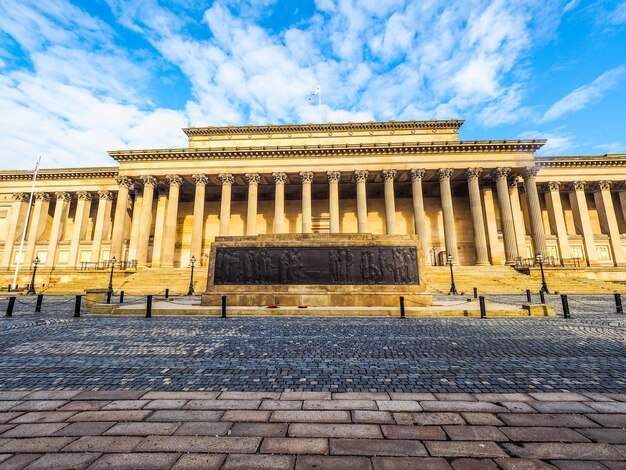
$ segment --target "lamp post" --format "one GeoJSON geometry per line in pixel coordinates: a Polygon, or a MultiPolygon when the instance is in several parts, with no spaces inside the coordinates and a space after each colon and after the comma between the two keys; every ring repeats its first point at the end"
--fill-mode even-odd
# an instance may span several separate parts
{"type": "Polygon", "coordinates": [[[194,268],[194,267],[196,260],[195,256],[192,255],[191,260],[191,271],[189,287],[187,294],[188,295],[190,296],[194,294],[193,282],[194,268]]]}
{"type": "Polygon", "coordinates": [[[454,279],[453,266],[453,256],[449,254],[448,259],[448,263],[450,267],[451,283],[449,294],[457,294],[457,292],[454,279]]]}
{"type": "Polygon", "coordinates": [[[537,263],[538,262],[539,263],[542,281],[540,292],[545,292],[543,293],[549,294],[549,290],[545,279],[545,276],[543,268],[543,256],[540,252],[536,256],[537,263]]]}
{"type": "Polygon", "coordinates": [[[31,282],[27,291],[27,294],[36,294],[35,285],[35,279],[37,267],[40,261],[38,257],[38,255],[33,262],[34,263],[34,267],[31,282]]]}
{"type": "Polygon", "coordinates": [[[107,295],[109,296],[113,294],[113,283],[112,285],[114,268],[116,262],[116,258],[114,257],[110,260],[111,266],[111,267],[109,283],[107,291],[107,295]]]}

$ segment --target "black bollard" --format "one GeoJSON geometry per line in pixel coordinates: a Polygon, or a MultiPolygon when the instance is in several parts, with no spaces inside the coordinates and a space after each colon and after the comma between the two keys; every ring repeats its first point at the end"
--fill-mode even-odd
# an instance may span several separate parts
{"type": "Polygon", "coordinates": [[[226,297],[224,294],[221,298],[221,316],[222,318],[226,318],[226,297]]]}
{"type": "Polygon", "coordinates": [[[405,307],[404,300],[405,300],[403,296],[401,296],[399,297],[400,305],[400,318],[404,319],[405,317],[405,307]]]}
{"type": "Polygon", "coordinates": [[[165,289],[165,298],[168,299],[169,297],[169,289],[167,289],[169,288],[165,289]]]}
{"type": "Polygon", "coordinates": [[[562,294],[561,297],[563,309],[563,314],[565,319],[571,318],[569,307],[568,298],[566,294],[562,294]]]}
{"type": "Polygon", "coordinates": [[[13,313],[14,306],[16,299],[16,297],[12,296],[13,297],[9,297],[9,301],[7,306],[6,315],[4,316],[8,317],[11,317],[13,313]]]}
{"type": "Polygon", "coordinates": [[[146,312],[146,318],[151,318],[152,314],[152,295],[148,295],[147,297],[146,312]]]}
{"type": "Polygon", "coordinates": [[[42,305],[43,299],[43,294],[39,294],[38,293],[35,307],[35,311],[36,313],[41,312],[42,305]]]}
{"type": "Polygon", "coordinates": [[[120,298],[119,302],[120,304],[124,302],[124,291],[120,291],[120,298]]]}
{"type": "Polygon", "coordinates": [[[111,299],[112,293],[110,290],[108,290],[106,296],[106,304],[110,304],[111,303],[111,299]]]}
{"type": "Polygon", "coordinates": [[[532,303],[532,298],[530,289],[526,289],[526,295],[527,301],[528,303],[532,303]]]}
{"type": "Polygon", "coordinates": [[[545,300],[545,295],[543,290],[542,289],[539,293],[540,297],[540,300],[541,304],[545,304],[546,303],[545,300]]]}
{"type": "Polygon", "coordinates": [[[478,290],[475,286],[473,289],[473,295],[474,299],[477,299],[478,297],[478,290]]]}
{"type": "Polygon", "coordinates": [[[8,292],[11,292],[12,288],[11,284],[9,284],[8,287],[8,292]]]}
{"type": "Polygon", "coordinates": [[[484,296],[480,296],[479,298],[480,314],[480,318],[486,318],[486,309],[485,300],[484,296]]]}
{"type": "Polygon", "coordinates": [[[75,317],[80,317],[82,295],[76,295],[75,301],[74,316],[75,317]]]}
{"type": "Polygon", "coordinates": [[[621,294],[619,293],[615,293],[614,295],[616,307],[616,313],[623,313],[623,309],[622,305],[621,294]]]}

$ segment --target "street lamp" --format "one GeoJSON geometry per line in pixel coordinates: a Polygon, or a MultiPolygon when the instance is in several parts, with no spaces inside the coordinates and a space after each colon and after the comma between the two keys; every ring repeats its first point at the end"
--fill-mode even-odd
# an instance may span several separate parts
{"type": "Polygon", "coordinates": [[[38,255],[33,262],[34,263],[34,267],[31,282],[29,287],[27,291],[27,294],[36,294],[35,285],[35,279],[37,267],[40,261],[38,257],[38,255]]]}
{"type": "Polygon", "coordinates": [[[454,279],[453,266],[453,256],[449,254],[448,259],[448,263],[450,267],[451,283],[449,294],[457,294],[457,292],[454,279]]]}
{"type": "Polygon", "coordinates": [[[187,294],[189,296],[193,295],[194,293],[193,283],[194,267],[196,260],[195,256],[193,255],[192,254],[191,261],[191,271],[189,287],[187,294]]]}
{"type": "Polygon", "coordinates": [[[545,276],[543,268],[543,261],[544,257],[541,253],[537,253],[536,258],[537,262],[539,263],[542,281],[542,285],[540,291],[541,292],[545,292],[543,293],[549,294],[549,290],[545,279],[545,276]]]}
{"type": "Polygon", "coordinates": [[[110,297],[113,293],[113,286],[112,281],[113,283],[113,277],[114,267],[116,262],[116,258],[114,257],[110,260],[111,266],[111,267],[109,283],[107,291],[107,296],[110,300],[110,297]]]}

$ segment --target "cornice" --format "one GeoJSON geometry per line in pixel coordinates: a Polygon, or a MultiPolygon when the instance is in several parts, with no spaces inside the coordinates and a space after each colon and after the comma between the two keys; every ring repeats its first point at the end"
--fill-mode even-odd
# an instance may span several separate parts
{"type": "Polygon", "coordinates": [[[541,168],[556,168],[579,167],[588,167],[592,166],[605,167],[613,167],[617,166],[622,167],[626,165],[626,154],[604,154],[606,155],[588,156],[571,156],[549,157],[537,157],[535,161],[537,166],[541,168]]]}
{"type": "MultiPolygon", "coordinates": [[[[57,169],[43,169],[38,171],[37,180],[57,180],[61,179],[65,180],[87,178],[115,178],[118,174],[118,167],[106,167],[104,168],[79,168],[57,169]]],[[[0,181],[12,181],[31,180],[33,175],[33,171],[23,170],[13,170],[9,171],[0,171],[0,181]]]]}
{"type": "Polygon", "coordinates": [[[257,126],[250,125],[246,126],[228,126],[218,127],[216,126],[183,128],[183,132],[188,136],[236,134],[263,134],[286,133],[302,133],[325,132],[393,130],[434,129],[459,129],[465,121],[453,119],[452,120],[406,121],[366,122],[331,123],[316,124],[312,123],[302,124],[267,125],[257,126]]]}
{"type": "Polygon", "coordinates": [[[204,159],[271,158],[342,156],[359,156],[409,154],[473,153],[498,152],[534,152],[543,146],[547,140],[491,140],[487,141],[418,142],[408,143],[352,144],[284,146],[202,148],[157,149],[109,151],[109,155],[119,162],[126,161],[158,160],[171,159],[189,160],[204,159]]]}

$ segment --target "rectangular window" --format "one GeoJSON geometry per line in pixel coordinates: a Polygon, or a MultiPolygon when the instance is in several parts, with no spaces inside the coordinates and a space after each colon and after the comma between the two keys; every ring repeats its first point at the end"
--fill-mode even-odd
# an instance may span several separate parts
{"type": "Polygon", "coordinates": [[[610,261],[611,259],[609,247],[608,245],[597,245],[597,249],[598,259],[600,261],[610,261]]]}
{"type": "Polygon", "coordinates": [[[89,250],[81,250],[80,253],[80,262],[89,262],[91,258],[91,251],[89,250]]]}
{"type": "Polygon", "coordinates": [[[549,259],[550,258],[558,259],[558,254],[557,247],[555,246],[548,246],[546,247],[547,251],[547,255],[549,259]]]}
{"type": "Polygon", "coordinates": [[[36,253],[36,257],[38,257],[41,265],[45,265],[47,261],[48,250],[38,250],[36,253]]]}
{"type": "Polygon", "coordinates": [[[582,245],[573,245],[570,247],[572,259],[573,258],[584,259],[584,253],[582,245]]]}
{"type": "Polygon", "coordinates": [[[57,264],[61,265],[63,264],[67,264],[69,259],[69,250],[60,250],[58,254],[58,259],[57,264]]]}

